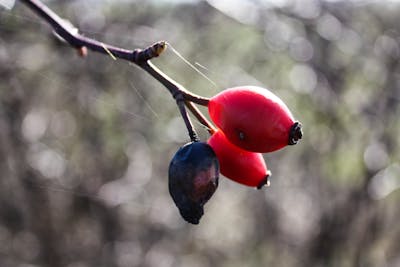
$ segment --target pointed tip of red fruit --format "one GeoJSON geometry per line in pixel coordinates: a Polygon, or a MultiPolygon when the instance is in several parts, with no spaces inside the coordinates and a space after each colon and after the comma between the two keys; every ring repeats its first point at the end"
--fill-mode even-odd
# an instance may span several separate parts
{"type": "Polygon", "coordinates": [[[258,184],[257,189],[260,189],[264,187],[264,186],[269,187],[270,185],[270,181],[271,171],[268,170],[266,174],[264,179],[258,184]]]}
{"type": "Polygon", "coordinates": [[[300,122],[296,121],[292,126],[289,133],[289,138],[288,143],[289,145],[293,145],[297,144],[300,139],[301,139],[303,135],[302,130],[302,126],[300,122]]]}

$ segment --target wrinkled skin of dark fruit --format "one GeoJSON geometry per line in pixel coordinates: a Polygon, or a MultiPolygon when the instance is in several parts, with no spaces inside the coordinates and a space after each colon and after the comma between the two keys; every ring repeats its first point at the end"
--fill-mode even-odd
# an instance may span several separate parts
{"type": "Polygon", "coordinates": [[[181,147],[176,153],[170,163],[169,168],[169,192],[179,210],[182,217],[188,222],[194,224],[198,224],[204,212],[203,205],[209,200],[216,190],[218,186],[219,172],[219,166],[217,158],[213,150],[208,144],[201,142],[191,142],[181,147]]]}

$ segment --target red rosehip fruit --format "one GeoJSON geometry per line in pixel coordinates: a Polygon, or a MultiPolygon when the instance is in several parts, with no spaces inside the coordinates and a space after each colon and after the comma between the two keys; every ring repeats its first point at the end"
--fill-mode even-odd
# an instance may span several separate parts
{"type": "Polygon", "coordinates": [[[268,169],[264,159],[261,153],[246,151],[229,142],[225,135],[221,130],[217,130],[209,139],[207,142],[212,148],[217,156],[219,162],[221,174],[230,179],[242,184],[252,187],[256,187],[259,189],[266,184],[268,185],[271,173],[268,169]]]}
{"type": "Polygon", "coordinates": [[[267,89],[254,86],[245,86],[227,89],[221,92],[210,99],[208,106],[209,115],[212,120],[225,134],[228,139],[234,144],[246,150],[263,153],[270,152],[280,149],[287,145],[295,145],[302,136],[301,124],[295,121],[291,113],[283,101],[267,89]]]}
{"type": "Polygon", "coordinates": [[[170,163],[168,175],[169,185],[169,192],[179,210],[182,217],[188,222],[194,224],[198,224],[204,212],[203,205],[209,200],[216,190],[218,186],[219,172],[219,164],[216,155],[211,147],[207,143],[201,142],[191,142],[181,147],[176,153],[170,163]]]}

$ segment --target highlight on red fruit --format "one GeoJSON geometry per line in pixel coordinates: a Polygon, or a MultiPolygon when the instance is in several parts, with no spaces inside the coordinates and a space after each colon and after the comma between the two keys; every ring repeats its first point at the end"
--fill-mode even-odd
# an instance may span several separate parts
{"type": "Polygon", "coordinates": [[[212,148],[217,156],[219,163],[221,174],[230,179],[242,184],[252,187],[256,187],[259,189],[266,184],[269,185],[269,177],[272,173],[268,170],[264,159],[261,153],[247,151],[240,148],[229,142],[225,135],[221,130],[217,130],[209,139],[207,142],[212,148]]]}
{"type": "Polygon", "coordinates": [[[264,88],[253,86],[242,86],[224,90],[210,99],[208,106],[209,115],[212,120],[225,134],[230,142],[246,150],[263,153],[270,152],[280,149],[288,145],[295,145],[302,136],[301,124],[294,119],[290,111],[283,101],[270,91],[264,88]]]}

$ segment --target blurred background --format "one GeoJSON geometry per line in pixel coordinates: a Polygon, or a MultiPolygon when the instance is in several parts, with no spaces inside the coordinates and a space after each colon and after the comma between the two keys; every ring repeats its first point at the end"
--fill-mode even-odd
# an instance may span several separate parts
{"type": "MultiPolygon", "coordinates": [[[[400,122],[400,46],[400,5],[394,1],[177,1],[44,1],[52,9],[72,22],[85,35],[107,43],[130,49],[147,46],[159,40],[167,40],[171,45],[164,54],[152,62],[192,92],[209,97],[228,87],[250,84],[269,88],[285,102],[304,127],[304,138],[299,144],[264,156],[272,173],[271,188],[256,190],[222,178],[217,192],[205,207],[205,214],[198,226],[187,224],[180,216],[168,192],[167,175],[169,161],[178,148],[189,140],[174,101],[165,88],[142,70],[127,62],[91,52],[84,60],[72,49],[54,38],[50,27],[19,1],[10,9],[2,7],[0,13],[0,266],[62,266],[71,267],[104,266],[126,267],[131,266],[157,267],[260,266],[400,266],[400,152],[399,148],[400,122]],[[208,76],[216,86],[200,75],[178,57],[175,49],[208,76]]],[[[203,141],[207,139],[207,130],[195,124],[203,141]]],[[[13,1],[0,1],[11,8],[13,1]]]]}

